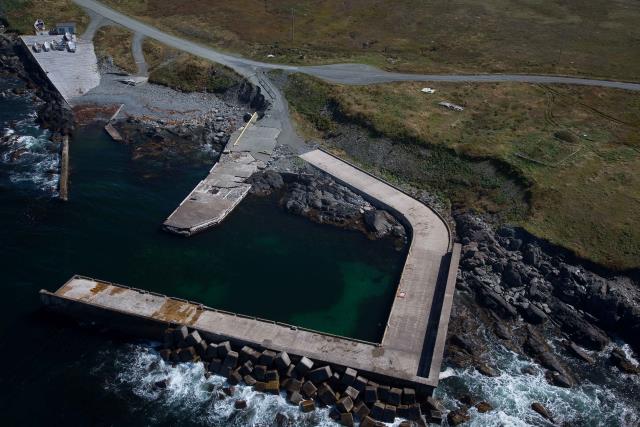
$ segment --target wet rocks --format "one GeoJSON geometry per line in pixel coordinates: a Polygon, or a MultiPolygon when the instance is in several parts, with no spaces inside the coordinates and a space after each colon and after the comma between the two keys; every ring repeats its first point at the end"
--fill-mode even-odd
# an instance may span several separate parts
{"type": "Polygon", "coordinates": [[[381,210],[367,210],[364,215],[364,222],[367,228],[370,232],[374,233],[377,238],[381,238],[390,235],[395,235],[398,237],[404,236],[404,229],[392,215],[385,211],[381,210]]]}
{"type": "MultiPolygon", "coordinates": [[[[563,361],[565,354],[556,351],[565,350],[566,356],[575,357],[590,365],[595,362],[588,350],[601,351],[610,344],[607,329],[619,334],[637,350],[640,345],[640,289],[630,278],[620,277],[604,278],[582,267],[567,263],[565,254],[557,251],[546,250],[547,246],[513,227],[501,227],[497,232],[481,217],[468,213],[455,214],[458,238],[463,243],[457,286],[457,305],[450,325],[449,346],[447,350],[448,360],[456,366],[474,366],[480,370],[487,362],[477,355],[483,353],[483,338],[474,332],[481,324],[493,324],[493,332],[508,349],[530,356],[548,370],[546,376],[551,383],[564,387],[573,386],[580,376],[573,373],[563,361]],[[556,337],[569,338],[564,345],[550,348],[545,337],[550,341],[556,337]]],[[[619,352],[611,357],[611,363],[627,366],[619,357],[619,352]]]]}
{"type": "MultiPolygon", "coordinates": [[[[219,399],[236,394],[235,386],[242,383],[261,393],[279,394],[285,391],[287,402],[300,408],[301,412],[312,412],[318,407],[330,406],[331,417],[342,425],[351,426],[356,424],[377,426],[384,422],[392,422],[399,417],[426,425],[427,421],[440,421],[442,416],[442,405],[430,395],[421,395],[412,388],[380,384],[369,379],[352,368],[321,364],[303,356],[290,356],[285,351],[277,352],[264,348],[259,351],[246,345],[239,348],[230,342],[208,342],[198,331],[183,326],[166,330],[164,334],[165,347],[160,352],[167,363],[202,362],[207,369],[206,376],[217,374],[227,378],[227,385],[221,390],[210,390],[219,399]],[[200,353],[193,347],[194,342],[197,346],[205,344],[207,349],[200,353]],[[423,416],[423,407],[427,415],[423,416]]],[[[236,410],[245,410],[249,404],[240,398],[233,403],[236,410]]],[[[167,387],[159,384],[155,388],[167,387]]]]}
{"type": "Polygon", "coordinates": [[[319,171],[314,171],[304,174],[283,174],[270,170],[266,170],[253,175],[248,181],[252,186],[252,194],[263,195],[278,193],[280,197],[280,203],[288,212],[309,218],[319,223],[360,230],[373,239],[391,237],[403,244],[406,240],[406,232],[403,226],[390,213],[375,208],[361,196],[355,193],[348,188],[336,182],[329,176],[319,171]]]}
{"type": "Polygon", "coordinates": [[[640,374],[640,366],[634,364],[626,355],[623,350],[618,348],[614,348],[611,353],[610,358],[611,363],[622,371],[629,374],[640,374]]]}
{"type": "Polygon", "coordinates": [[[276,171],[267,170],[253,175],[246,181],[252,185],[251,193],[259,195],[267,195],[272,193],[272,192],[281,190],[285,185],[282,175],[276,171]]]}
{"type": "Polygon", "coordinates": [[[470,420],[470,416],[465,408],[461,408],[449,412],[447,415],[447,420],[450,426],[456,426],[466,422],[470,420]]]}
{"type": "Polygon", "coordinates": [[[485,401],[484,401],[477,403],[475,406],[476,408],[479,413],[485,413],[490,411],[494,409],[493,408],[492,405],[485,401]]]}
{"type": "Polygon", "coordinates": [[[531,405],[531,409],[540,415],[544,418],[552,422],[553,422],[553,418],[549,412],[541,403],[537,402],[533,402],[531,405]]]}

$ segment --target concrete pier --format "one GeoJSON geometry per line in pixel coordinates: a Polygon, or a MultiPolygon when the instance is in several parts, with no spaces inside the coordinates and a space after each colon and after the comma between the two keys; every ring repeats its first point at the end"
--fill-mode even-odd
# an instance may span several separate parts
{"type": "Polygon", "coordinates": [[[100,75],[98,69],[97,60],[92,42],[78,39],[76,52],[60,51],[55,50],[35,52],[32,47],[35,42],[42,43],[53,40],[59,40],[63,37],[50,35],[40,36],[20,36],[27,49],[42,69],[48,78],[64,99],[71,105],[76,98],[80,97],[100,83],[100,75]]]}
{"type": "Polygon", "coordinates": [[[161,340],[165,329],[170,326],[183,325],[196,329],[208,341],[228,341],[237,346],[247,345],[257,348],[285,351],[294,356],[305,356],[320,363],[353,368],[373,379],[429,392],[438,384],[439,364],[433,368],[435,374],[426,378],[418,375],[416,370],[418,362],[413,355],[397,349],[387,348],[381,345],[314,331],[286,324],[209,308],[201,304],[81,276],[74,276],[55,292],[40,290],[41,302],[51,310],[83,320],[88,320],[121,332],[151,339],[161,340]]]}
{"type": "Polygon", "coordinates": [[[231,137],[224,151],[219,160],[210,171],[209,175],[198,184],[163,224],[165,230],[181,235],[190,236],[222,222],[244,198],[249,192],[251,185],[245,182],[253,173],[265,167],[270,158],[276,144],[276,140],[280,132],[280,122],[270,119],[265,119],[258,121],[255,113],[251,120],[242,128],[236,131],[231,137]]]}

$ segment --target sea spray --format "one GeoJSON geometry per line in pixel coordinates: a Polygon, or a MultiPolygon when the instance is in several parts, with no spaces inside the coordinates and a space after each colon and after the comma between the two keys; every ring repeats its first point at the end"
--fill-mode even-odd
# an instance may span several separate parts
{"type": "Polygon", "coordinates": [[[39,104],[28,92],[19,94],[6,89],[18,87],[21,83],[11,80],[2,79],[0,83],[0,87],[4,89],[3,110],[0,114],[0,126],[4,129],[0,139],[0,184],[29,191],[34,191],[42,195],[56,197],[59,179],[59,154],[60,144],[51,140],[51,135],[49,131],[40,127],[36,122],[37,118],[36,110],[39,104]]]}
{"type": "Polygon", "coordinates": [[[104,360],[92,374],[108,378],[105,382],[105,389],[129,401],[133,398],[141,400],[142,404],[134,406],[145,407],[154,423],[160,423],[177,418],[187,420],[188,424],[196,424],[216,426],[272,426],[277,413],[288,415],[292,426],[334,426],[338,425],[329,417],[329,408],[322,408],[307,414],[302,413],[298,407],[287,403],[283,395],[272,395],[256,392],[250,387],[242,385],[234,386],[235,390],[232,396],[226,396],[223,391],[226,384],[225,378],[215,375],[206,378],[203,363],[181,363],[174,366],[164,362],[155,349],[147,344],[133,344],[125,346],[114,354],[110,351],[102,356],[104,360]],[[245,400],[248,404],[248,408],[243,410],[235,410],[234,405],[237,400],[245,400]],[[114,368],[115,375],[110,376],[104,374],[114,368]]]}
{"type": "MultiPolygon", "coordinates": [[[[480,413],[474,408],[470,409],[471,420],[468,425],[475,426],[509,425],[518,426],[532,425],[537,426],[546,426],[551,424],[531,409],[531,403],[536,402],[542,403],[549,411],[557,424],[567,423],[574,425],[636,426],[640,421],[640,416],[633,390],[640,390],[640,382],[637,377],[621,374],[617,369],[608,365],[607,360],[611,347],[595,354],[597,362],[591,369],[600,373],[582,381],[573,388],[562,388],[550,384],[545,377],[543,368],[491,339],[490,335],[485,333],[488,345],[487,351],[492,357],[492,361],[499,374],[495,377],[488,377],[472,368],[462,369],[446,368],[440,385],[435,394],[442,399],[447,409],[453,409],[461,405],[455,398],[466,394],[476,399],[488,401],[495,409],[486,413],[480,413]],[[629,390],[630,394],[625,396],[620,388],[629,390]],[[526,367],[531,373],[523,373],[526,367]]],[[[559,346],[556,342],[551,345],[559,346]]]]}

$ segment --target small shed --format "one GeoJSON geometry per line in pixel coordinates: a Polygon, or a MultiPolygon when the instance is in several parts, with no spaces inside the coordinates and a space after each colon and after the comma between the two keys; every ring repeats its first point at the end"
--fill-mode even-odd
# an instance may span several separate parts
{"type": "Polygon", "coordinates": [[[76,23],[74,22],[62,22],[60,23],[56,23],[55,28],[55,33],[59,35],[63,35],[66,33],[72,34],[76,34],[76,23]]]}

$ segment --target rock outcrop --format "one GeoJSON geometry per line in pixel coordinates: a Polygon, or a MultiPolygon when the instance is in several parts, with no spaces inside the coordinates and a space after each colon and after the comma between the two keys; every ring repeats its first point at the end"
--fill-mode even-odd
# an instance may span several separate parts
{"type": "Polygon", "coordinates": [[[362,197],[325,174],[318,172],[303,174],[281,173],[270,170],[254,174],[249,181],[252,185],[252,193],[259,195],[278,194],[280,198],[280,203],[288,212],[307,217],[318,223],[329,224],[346,228],[359,230],[365,233],[372,239],[377,239],[390,237],[396,239],[400,245],[406,241],[406,230],[393,215],[381,209],[377,209],[362,197]]]}

